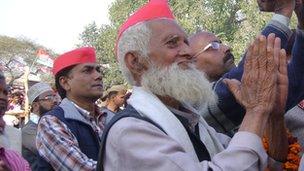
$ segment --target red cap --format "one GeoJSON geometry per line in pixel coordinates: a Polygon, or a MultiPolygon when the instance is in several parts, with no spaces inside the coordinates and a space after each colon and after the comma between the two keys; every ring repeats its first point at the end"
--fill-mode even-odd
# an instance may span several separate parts
{"type": "Polygon", "coordinates": [[[159,18],[162,18],[175,19],[171,10],[168,4],[168,1],[166,0],[150,0],[148,3],[140,8],[123,23],[119,30],[115,48],[115,52],[117,50],[118,42],[123,32],[130,27],[140,22],[142,22],[159,18]]]}
{"type": "Polygon", "coordinates": [[[53,74],[55,75],[60,71],[63,69],[76,64],[89,63],[95,63],[96,61],[95,49],[91,47],[83,47],[65,53],[57,57],[54,62],[53,67],[53,74]]]}

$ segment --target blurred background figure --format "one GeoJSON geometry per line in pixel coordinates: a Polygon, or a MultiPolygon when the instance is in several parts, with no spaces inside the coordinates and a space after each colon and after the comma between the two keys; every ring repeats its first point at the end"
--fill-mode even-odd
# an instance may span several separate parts
{"type": "Polygon", "coordinates": [[[114,85],[103,93],[103,97],[101,99],[103,102],[104,103],[101,109],[102,109],[102,113],[106,113],[107,117],[106,122],[107,124],[115,114],[115,113],[119,112],[124,105],[126,100],[127,88],[123,85],[114,85]]]}
{"type": "Polygon", "coordinates": [[[8,89],[6,83],[5,78],[2,72],[0,70],[0,170],[13,171],[26,171],[31,170],[27,161],[23,159],[20,155],[20,148],[18,148],[18,143],[22,142],[21,141],[20,131],[12,127],[8,126],[6,126],[5,122],[3,119],[4,113],[6,112],[8,104],[8,89]]]}
{"type": "Polygon", "coordinates": [[[38,169],[38,152],[36,147],[36,143],[37,127],[39,119],[47,112],[51,110],[57,103],[56,95],[52,88],[49,84],[41,82],[39,82],[30,87],[27,94],[28,95],[29,103],[31,106],[29,118],[29,120],[26,124],[22,129],[22,155],[30,164],[33,171],[38,169]]]}

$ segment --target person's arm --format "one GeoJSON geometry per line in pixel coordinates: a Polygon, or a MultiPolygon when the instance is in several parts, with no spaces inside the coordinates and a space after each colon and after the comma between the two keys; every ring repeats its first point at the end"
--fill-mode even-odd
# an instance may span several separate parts
{"type": "Polygon", "coordinates": [[[257,135],[246,132],[240,132],[235,135],[225,150],[215,155],[211,161],[196,161],[187,153],[185,151],[181,145],[171,138],[158,128],[150,123],[139,119],[129,117],[131,118],[124,118],[116,122],[110,130],[107,138],[103,165],[105,171],[112,170],[137,171],[148,170],[152,171],[165,170],[184,171],[188,170],[199,171],[206,171],[211,170],[216,171],[225,170],[234,171],[255,170],[261,170],[266,166],[267,160],[267,155],[263,148],[261,140],[257,135]]]}
{"type": "Polygon", "coordinates": [[[284,117],[285,111],[286,102],[288,90],[287,62],[286,55],[286,54],[284,51],[280,57],[280,59],[278,63],[279,67],[277,79],[276,101],[275,106],[269,117],[268,122],[266,129],[266,136],[269,141],[269,148],[268,152],[271,157],[277,161],[283,162],[287,159],[288,149],[288,140],[284,117]]]}
{"type": "MultiPolygon", "coordinates": [[[[229,90],[227,86],[223,81],[225,78],[241,80],[243,72],[244,66],[244,56],[238,65],[238,66],[227,73],[219,80],[215,84],[214,89],[218,96],[219,100],[217,107],[217,111],[212,111],[216,115],[218,113],[224,116],[235,125],[238,126],[241,122],[245,112],[244,108],[236,101],[233,95],[229,90]]],[[[261,32],[262,35],[267,36],[273,32],[277,37],[281,39],[281,46],[283,49],[286,47],[289,38],[292,33],[289,28],[289,23],[290,19],[288,16],[293,10],[292,6],[288,7],[285,5],[286,9],[277,10],[272,18],[261,32]]],[[[292,101],[292,96],[287,100],[292,101]]],[[[294,90],[289,89],[290,92],[294,90]]],[[[287,109],[292,108],[288,106],[287,109]]],[[[242,55],[245,56],[246,52],[242,55]]]]}
{"type": "Polygon", "coordinates": [[[37,137],[36,138],[36,143],[39,154],[48,162],[51,164],[54,169],[59,170],[95,170],[97,162],[93,160],[88,158],[85,154],[80,151],[79,145],[75,137],[68,128],[67,126],[54,116],[47,115],[42,117],[38,125],[37,137]]]}
{"type": "Polygon", "coordinates": [[[23,153],[24,149],[26,149],[32,152],[32,153],[36,153],[37,152],[36,143],[36,135],[33,130],[28,130],[31,128],[25,127],[27,128],[23,127],[25,128],[21,129],[22,141],[22,151],[23,153]]]}
{"type": "Polygon", "coordinates": [[[246,113],[240,126],[239,131],[246,131],[254,133],[261,137],[263,136],[264,131],[269,115],[273,108],[276,97],[277,75],[278,69],[276,65],[275,59],[278,60],[280,55],[280,38],[275,38],[275,34],[270,34],[267,39],[263,36],[258,36],[253,44],[249,46],[244,65],[244,73],[241,82],[235,79],[224,79],[225,82],[236,99],[246,109],[246,113]]]}
{"type": "MultiPolygon", "coordinates": [[[[284,121],[284,116],[288,85],[287,70],[286,54],[285,50],[280,50],[280,39],[276,38],[273,33],[267,37],[267,52],[261,51],[267,54],[267,56],[271,55],[268,50],[274,48],[273,55],[275,60],[262,62],[261,55],[253,51],[258,48],[254,46],[249,48],[246,58],[252,57],[252,52],[259,55],[258,62],[247,63],[253,59],[246,59],[244,74],[242,80],[242,87],[240,88],[241,83],[236,80],[227,80],[226,83],[236,98],[246,109],[246,113],[239,130],[242,131],[252,131],[262,137],[265,129],[270,146],[269,155],[274,159],[280,161],[285,161],[287,157],[288,146],[287,137],[284,121]],[[268,72],[254,72],[256,71],[255,67],[265,67],[269,73],[271,68],[273,70],[273,77],[265,77],[262,81],[269,81],[269,85],[262,90],[269,95],[268,99],[273,106],[261,106],[248,111],[248,105],[250,110],[252,105],[249,102],[251,97],[250,93],[256,93],[258,96],[258,92],[247,91],[246,86],[250,86],[250,84],[260,84],[257,82],[253,83],[252,81],[257,80],[256,75],[264,75],[268,72]],[[265,113],[257,112],[264,116],[249,114],[259,110],[265,108],[271,109],[265,113]],[[251,75],[246,73],[246,71],[251,71],[251,75]],[[275,42],[273,47],[271,46],[271,42],[275,42]],[[258,128],[257,125],[261,126],[262,129],[258,128]],[[254,124],[259,123],[261,124],[254,124]]],[[[265,44],[260,37],[260,46],[265,46],[265,44]]],[[[264,94],[259,98],[263,99],[262,97],[268,95],[264,94]]],[[[265,105],[267,105],[265,100],[265,105]]]]}

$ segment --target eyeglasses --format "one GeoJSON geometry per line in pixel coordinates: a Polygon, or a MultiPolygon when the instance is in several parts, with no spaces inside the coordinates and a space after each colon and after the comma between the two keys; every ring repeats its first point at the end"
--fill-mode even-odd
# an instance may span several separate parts
{"type": "Polygon", "coordinates": [[[219,42],[213,41],[215,42],[212,42],[207,45],[201,50],[194,55],[194,57],[196,57],[210,48],[214,49],[215,50],[221,49],[220,48],[221,43],[219,42]]]}
{"type": "Polygon", "coordinates": [[[57,98],[56,97],[55,95],[48,95],[42,98],[37,99],[39,100],[42,101],[53,101],[57,98]]]}

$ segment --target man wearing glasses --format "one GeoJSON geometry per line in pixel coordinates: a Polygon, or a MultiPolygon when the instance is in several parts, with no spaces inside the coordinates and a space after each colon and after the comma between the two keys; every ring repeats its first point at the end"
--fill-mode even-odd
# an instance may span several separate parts
{"type": "MultiPolygon", "coordinates": [[[[218,104],[212,104],[205,108],[201,112],[208,123],[208,124],[215,128],[217,131],[232,135],[234,131],[233,131],[240,123],[243,117],[244,110],[236,101],[222,80],[225,78],[234,78],[239,80],[242,78],[244,61],[243,58],[236,68],[234,64],[234,58],[228,46],[221,43],[218,37],[212,33],[203,31],[201,31],[189,37],[190,45],[196,58],[197,68],[205,72],[209,78],[209,80],[214,82],[213,88],[217,93],[219,100],[218,104]]],[[[269,33],[273,33],[282,40],[281,45],[285,49],[292,31],[289,28],[289,21],[295,6],[294,0],[289,0],[283,2],[284,6],[278,7],[273,17],[262,31],[261,34],[267,36],[269,33]]],[[[289,81],[289,92],[286,109],[290,109],[302,99],[302,94],[297,93],[301,84],[299,82],[301,80],[298,74],[302,72],[294,72],[297,67],[301,66],[300,63],[301,58],[297,57],[292,59],[288,66],[289,81]]]]}
{"type": "Polygon", "coordinates": [[[197,59],[197,68],[204,71],[207,74],[209,81],[216,81],[222,77],[222,76],[233,68],[235,68],[234,59],[234,57],[230,50],[230,47],[224,44],[222,44],[221,40],[212,33],[203,31],[202,31],[190,37],[190,44],[193,49],[195,53],[194,57],[197,59]]]}
{"type": "Polygon", "coordinates": [[[52,109],[56,104],[56,97],[54,92],[49,84],[40,82],[33,85],[28,91],[28,95],[29,103],[31,106],[29,120],[27,124],[22,128],[22,154],[25,159],[29,162],[33,171],[38,169],[37,168],[38,161],[37,158],[38,152],[36,147],[36,143],[37,125],[40,117],[44,114],[52,109]]]}

